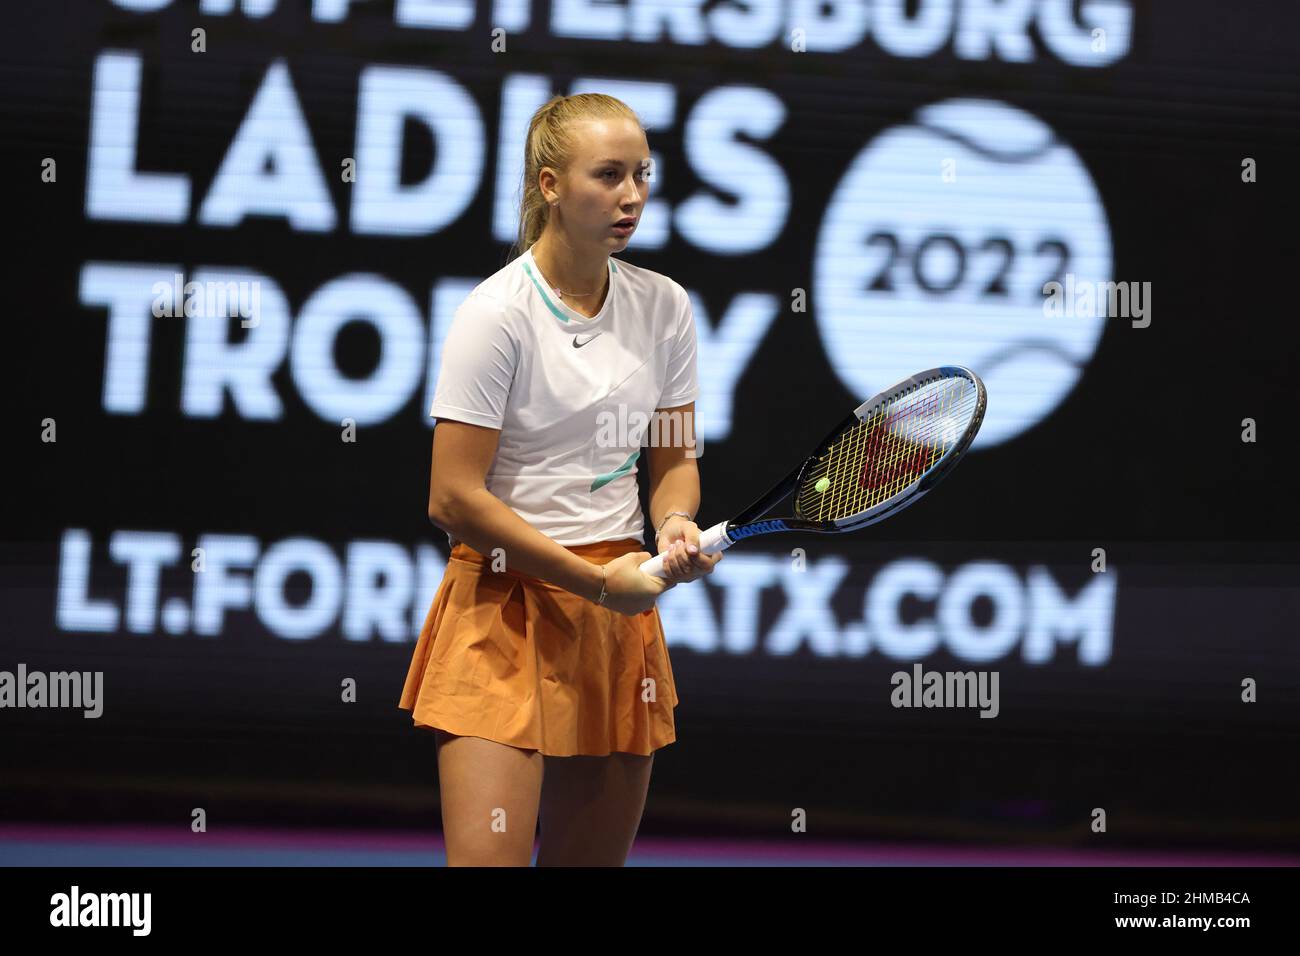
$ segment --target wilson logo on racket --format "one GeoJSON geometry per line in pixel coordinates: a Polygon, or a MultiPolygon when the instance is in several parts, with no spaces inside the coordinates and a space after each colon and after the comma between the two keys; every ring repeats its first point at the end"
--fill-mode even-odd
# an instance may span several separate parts
{"type": "MultiPolygon", "coordinates": [[[[702,553],[718,553],[744,538],[783,531],[842,533],[881,521],[915,502],[945,477],[968,450],[983,421],[987,405],[986,389],[976,373],[962,366],[942,366],[913,375],[862,403],[818,444],[815,450],[765,495],[730,521],[723,521],[701,532],[699,544],[702,553]],[[762,518],[767,511],[793,492],[795,516],[787,518],[762,518]]],[[[639,566],[646,573],[665,578],[661,554],[639,566]]]]}
{"type": "Polygon", "coordinates": [[[759,534],[787,530],[785,522],[779,519],[763,521],[737,529],[730,535],[734,540],[759,534]]]}

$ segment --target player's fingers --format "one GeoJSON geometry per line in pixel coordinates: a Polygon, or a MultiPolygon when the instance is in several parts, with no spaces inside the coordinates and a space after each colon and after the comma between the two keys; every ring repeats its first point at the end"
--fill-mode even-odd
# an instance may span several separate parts
{"type": "Polygon", "coordinates": [[[697,568],[712,567],[722,552],[718,552],[712,555],[701,551],[691,555],[692,564],[697,568]]]}
{"type": "Polygon", "coordinates": [[[687,546],[684,541],[679,540],[676,545],[676,554],[675,558],[679,573],[685,575],[690,573],[691,565],[687,551],[687,546]]]}

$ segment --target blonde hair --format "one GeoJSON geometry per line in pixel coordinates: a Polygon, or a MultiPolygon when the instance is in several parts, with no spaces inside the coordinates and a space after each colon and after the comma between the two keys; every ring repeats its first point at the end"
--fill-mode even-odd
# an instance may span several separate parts
{"type": "Polygon", "coordinates": [[[581,121],[620,118],[630,119],[643,129],[637,114],[621,100],[605,94],[595,93],[580,93],[567,96],[555,96],[536,111],[530,121],[526,139],[518,235],[511,259],[516,258],[533,245],[541,235],[549,218],[550,207],[542,193],[538,181],[541,169],[548,166],[558,171],[566,170],[571,160],[576,142],[572,126],[581,121]]]}

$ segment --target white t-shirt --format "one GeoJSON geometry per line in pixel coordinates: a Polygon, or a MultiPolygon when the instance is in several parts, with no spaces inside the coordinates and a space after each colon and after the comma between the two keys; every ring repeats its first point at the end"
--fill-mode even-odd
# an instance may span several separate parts
{"type": "MultiPolygon", "coordinates": [[[[684,405],[698,398],[695,325],[690,300],[683,287],[665,275],[609,258],[609,291],[598,315],[588,318],[567,305],[547,285],[530,249],[478,285],[457,310],[444,341],[431,416],[501,429],[498,450],[485,478],[486,488],[545,535],[566,546],[626,538],[643,540],[644,524],[638,496],[637,465],[654,409],[684,405]]],[[[673,433],[664,427],[661,442],[673,433]]]]}

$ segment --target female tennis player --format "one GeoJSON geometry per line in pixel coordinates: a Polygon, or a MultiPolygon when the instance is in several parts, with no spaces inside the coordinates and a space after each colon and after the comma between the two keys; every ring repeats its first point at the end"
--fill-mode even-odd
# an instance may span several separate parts
{"type": "Polygon", "coordinates": [[[539,865],[624,865],[643,813],[654,751],[676,740],[673,708],[679,703],[655,598],[666,589],[709,573],[723,554],[701,554],[695,515],[701,498],[692,427],[698,388],[694,315],[685,289],[664,275],[610,257],[625,249],[647,204],[652,158],[637,114],[618,99],[595,93],[550,99],[531,119],[526,142],[518,256],[475,288],[457,311],[445,339],[431,414],[435,419],[428,514],[447,533],[452,555],[416,646],[399,705],[435,734],[448,865],[529,865],[540,813],[539,865]],[[656,552],[666,554],[666,579],[642,574],[644,525],[636,478],[642,438],[652,437],[646,451],[656,552]],[[636,429],[657,412],[675,427],[636,429]]]}

